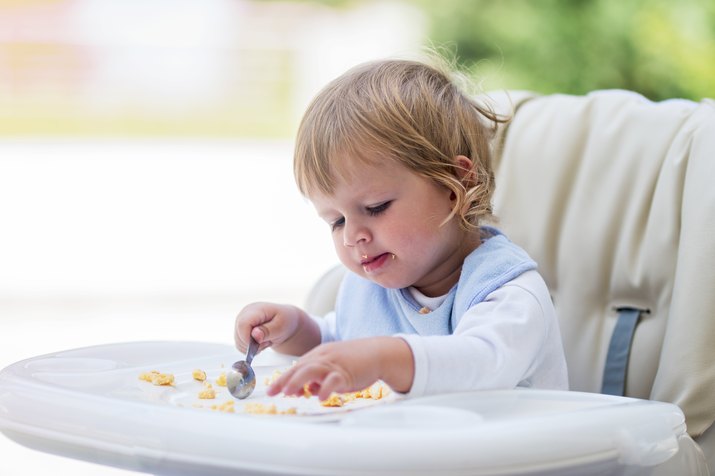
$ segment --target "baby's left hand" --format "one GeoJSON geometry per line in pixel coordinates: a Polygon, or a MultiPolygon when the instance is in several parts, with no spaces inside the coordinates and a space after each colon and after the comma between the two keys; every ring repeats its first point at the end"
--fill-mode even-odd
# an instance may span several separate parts
{"type": "Polygon", "coordinates": [[[383,362],[380,356],[385,356],[385,346],[389,347],[394,337],[377,337],[327,343],[320,345],[303,355],[296,363],[268,387],[267,394],[273,396],[282,393],[288,396],[300,396],[304,394],[304,385],[308,384],[309,391],[313,394],[317,394],[321,401],[328,399],[333,392],[344,393],[361,390],[368,387],[381,378],[383,362]]]}

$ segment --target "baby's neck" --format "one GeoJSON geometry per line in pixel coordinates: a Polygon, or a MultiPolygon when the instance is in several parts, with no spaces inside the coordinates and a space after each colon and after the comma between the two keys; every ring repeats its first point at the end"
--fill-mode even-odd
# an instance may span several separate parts
{"type": "Polygon", "coordinates": [[[444,263],[445,267],[442,271],[443,274],[435,281],[421,286],[414,286],[419,292],[428,297],[435,297],[445,295],[456,285],[460,278],[463,264],[466,257],[481,245],[479,234],[472,234],[465,238],[462,243],[444,263]]]}

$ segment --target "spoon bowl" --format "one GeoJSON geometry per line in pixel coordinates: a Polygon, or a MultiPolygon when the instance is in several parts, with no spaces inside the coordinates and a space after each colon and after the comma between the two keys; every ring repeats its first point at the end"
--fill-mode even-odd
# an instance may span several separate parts
{"type": "Polygon", "coordinates": [[[228,372],[226,377],[227,387],[229,391],[235,398],[244,399],[251,395],[255,388],[256,382],[255,373],[251,367],[251,363],[255,355],[258,348],[258,344],[253,337],[250,337],[250,341],[245,360],[238,361],[233,364],[228,372]]]}

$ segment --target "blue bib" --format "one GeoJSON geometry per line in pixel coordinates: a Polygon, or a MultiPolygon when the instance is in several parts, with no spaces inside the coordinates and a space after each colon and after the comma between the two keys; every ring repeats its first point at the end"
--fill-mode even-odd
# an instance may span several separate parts
{"type": "Polygon", "coordinates": [[[421,306],[414,300],[408,289],[392,289],[384,288],[351,272],[347,273],[341,285],[336,305],[336,323],[337,339],[342,340],[374,336],[394,335],[399,333],[425,335],[450,335],[466,311],[483,300],[487,295],[525,272],[536,268],[536,264],[524,250],[511,242],[495,228],[481,227],[488,236],[464,261],[459,281],[450,291],[442,304],[427,314],[420,314],[421,306]]]}

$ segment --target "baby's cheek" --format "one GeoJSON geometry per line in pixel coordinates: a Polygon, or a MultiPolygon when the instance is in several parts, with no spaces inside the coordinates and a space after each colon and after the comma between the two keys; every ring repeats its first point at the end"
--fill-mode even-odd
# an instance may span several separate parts
{"type": "Polygon", "coordinates": [[[342,243],[339,246],[336,242],[335,247],[336,253],[338,258],[343,265],[351,271],[359,275],[362,275],[362,268],[359,263],[354,256],[352,256],[342,243]]]}

